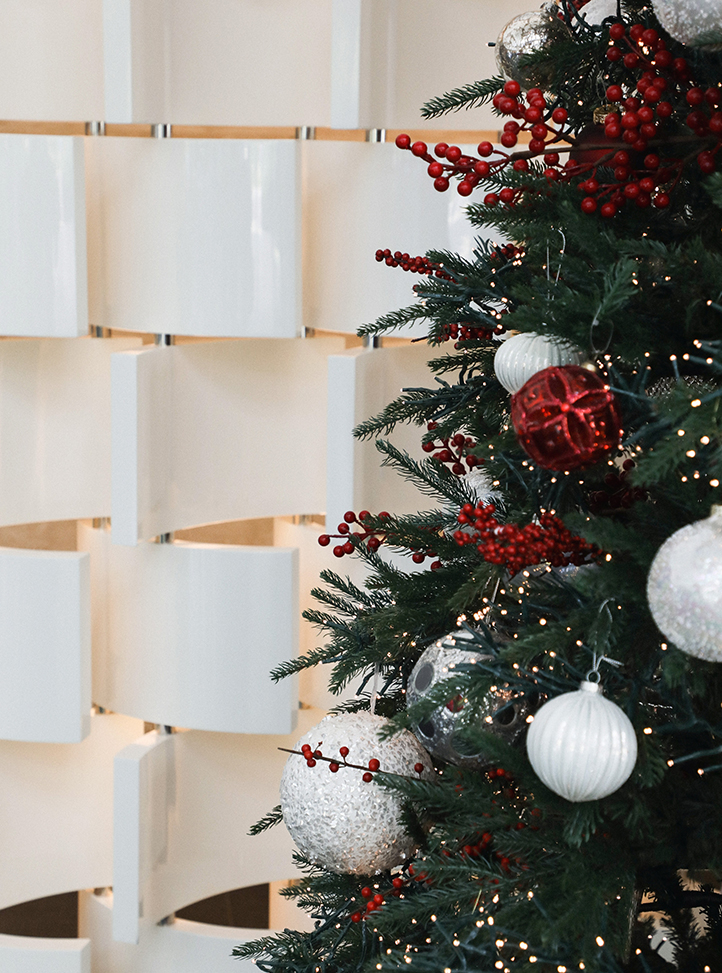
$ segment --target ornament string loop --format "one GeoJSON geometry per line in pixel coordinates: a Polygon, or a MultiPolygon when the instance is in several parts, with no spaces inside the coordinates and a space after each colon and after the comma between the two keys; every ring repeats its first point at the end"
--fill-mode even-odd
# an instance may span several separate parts
{"type": "Polygon", "coordinates": [[[380,669],[379,664],[377,661],[374,665],[374,673],[371,693],[370,708],[371,715],[375,715],[376,704],[379,690],[379,679],[380,669]]]}
{"type": "MultiPolygon", "coordinates": [[[[586,681],[599,683],[601,679],[599,668],[602,662],[605,662],[616,667],[623,665],[620,661],[603,655],[599,656],[594,651],[593,656],[593,667],[586,673],[586,681]],[[596,679],[591,678],[596,675],[596,679]]],[[[606,606],[606,601],[602,607],[602,608],[606,606]]]]}

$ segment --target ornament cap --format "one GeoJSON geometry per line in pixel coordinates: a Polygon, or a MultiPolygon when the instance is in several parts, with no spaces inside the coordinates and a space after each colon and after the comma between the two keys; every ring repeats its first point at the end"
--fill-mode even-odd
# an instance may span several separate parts
{"type": "Polygon", "coordinates": [[[594,682],[587,680],[583,680],[580,685],[580,688],[582,691],[594,694],[602,694],[602,689],[600,682],[594,682]]]}

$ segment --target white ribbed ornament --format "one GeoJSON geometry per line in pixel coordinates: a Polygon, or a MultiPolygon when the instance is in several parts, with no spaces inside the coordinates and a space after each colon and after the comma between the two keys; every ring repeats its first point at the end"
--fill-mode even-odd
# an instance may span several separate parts
{"type": "Polygon", "coordinates": [[[584,353],[574,344],[555,337],[540,335],[532,332],[513,335],[503,342],[495,354],[494,367],[497,379],[511,394],[515,394],[537,372],[552,366],[581,365],[585,359],[584,353]]]}
{"type": "Polygon", "coordinates": [[[583,681],[579,690],[553,698],[539,709],[530,727],[527,738],[527,752],[531,765],[544,784],[556,793],[572,802],[582,802],[600,799],[616,791],[630,776],[636,762],[637,744],[634,727],[619,706],[603,697],[599,683],[583,681]]]}

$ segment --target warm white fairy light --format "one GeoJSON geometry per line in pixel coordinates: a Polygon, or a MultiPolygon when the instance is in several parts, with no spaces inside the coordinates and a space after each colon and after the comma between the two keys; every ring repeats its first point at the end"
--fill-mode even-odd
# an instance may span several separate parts
{"type": "Polygon", "coordinates": [[[597,945],[600,947],[604,946],[604,940],[601,936],[597,936],[595,942],[596,940],[597,945]]]}

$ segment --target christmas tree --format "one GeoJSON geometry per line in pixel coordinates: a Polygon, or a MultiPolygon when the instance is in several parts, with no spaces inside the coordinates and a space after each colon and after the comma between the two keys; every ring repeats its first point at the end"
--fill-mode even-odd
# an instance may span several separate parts
{"type": "Polygon", "coordinates": [[[722,531],[722,428],[722,174],[722,6],[700,0],[577,4],[566,1],[514,20],[498,39],[499,76],[453,91],[424,107],[427,118],[492,100],[503,125],[500,148],[483,141],[472,155],[453,145],[396,140],[413,165],[426,164],[435,189],[470,196],[468,219],[510,243],[479,242],[472,260],[441,251],[419,256],[380,249],[377,259],[419,274],[414,304],[361,330],[375,336],[422,320],[435,347],[428,389],[409,389],[356,432],[374,438],[383,458],[430,497],[429,509],[410,516],[349,510],[335,537],[321,536],[330,554],[363,558],[370,572],[363,587],[328,568],[309,617],[326,633],[325,645],[275,672],[276,679],[325,662],[334,692],[360,681],[359,694],[307,735],[289,757],[279,806],[257,828],[287,821],[307,876],[288,891],[316,920],[313,933],[286,931],[236,949],[272,973],[348,973],[367,970],[460,971],[719,971],[722,967],[722,531]],[[416,423],[428,458],[417,462],[385,439],[398,423],[416,423]],[[413,555],[414,568],[406,571],[387,551],[413,555]]]}

